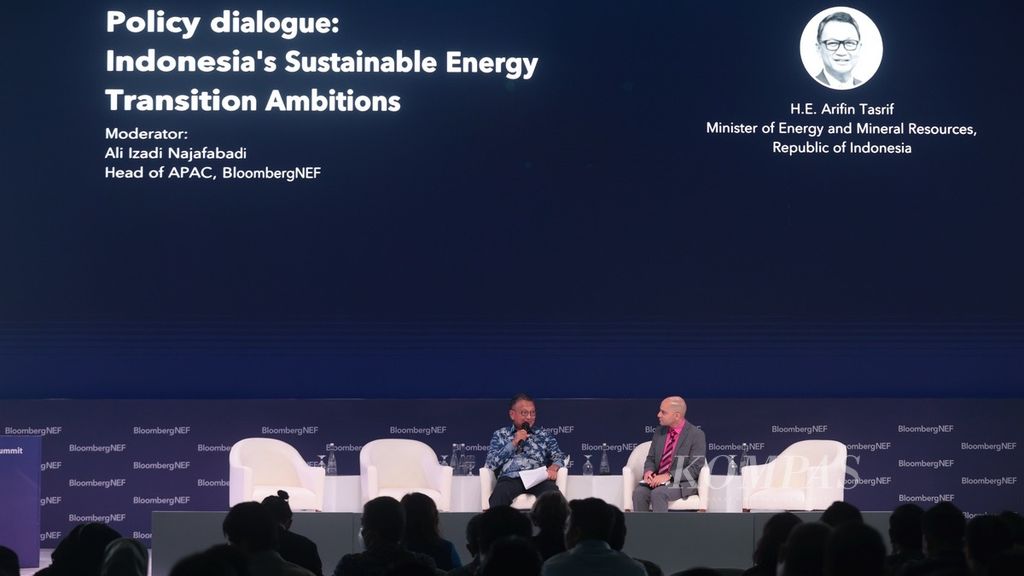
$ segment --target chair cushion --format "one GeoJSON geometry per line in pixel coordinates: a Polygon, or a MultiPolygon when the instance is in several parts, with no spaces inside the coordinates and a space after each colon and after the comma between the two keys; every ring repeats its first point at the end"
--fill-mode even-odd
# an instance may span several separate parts
{"type": "Polygon", "coordinates": [[[765,490],[757,491],[749,497],[748,502],[750,510],[801,510],[805,509],[805,490],[792,488],[772,488],[765,490]]]}
{"type": "Polygon", "coordinates": [[[692,495],[685,498],[681,498],[670,502],[668,508],[670,510],[698,510],[700,507],[700,500],[698,495],[692,495]]]}
{"type": "Polygon", "coordinates": [[[378,493],[378,497],[383,496],[388,496],[399,500],[407,494],[415,492],[424,494],[433,499],[436,505],[440,506],[440,492],[438,491],[427,488],[381,488],[378,493]]]}
{"type": "Polygon", "coordinates": [[[289,505],[294,510],[314,510],[318,509],[316,495],[310,490],[300,486],[268,485],[254,485],[252,500],[260,502],[268,496],[277,495],[277,490],[285,490],[289,495],[289,505]]]}

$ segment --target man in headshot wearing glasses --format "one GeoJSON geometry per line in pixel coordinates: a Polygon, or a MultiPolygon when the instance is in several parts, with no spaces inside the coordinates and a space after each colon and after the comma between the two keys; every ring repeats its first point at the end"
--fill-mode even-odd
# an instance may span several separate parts
{"type": "Polygon", "coordinates": [[[534,428],[537,414],[533,398],[521,392],[511,399],[508,412],[511,424],[495,431],[491,439],[485,466],[493,470],[498,480],[489,500],[490,506],[509,505],[520,494],[527,493],[539,496],[545,492],[558,489],[555,483],[558,469],[564,465],[565,458],[554,436],[547,431],[534,428]],[[546,467],[547,479],[527,490],[518,472],[536,469],[546,467]]]}
{"type": "Polygon", "coordinates": [[[814,78],[823,85],[835,89],[848,89],[859,85],[863,82],[853,76],[853,71],[858,62],[861,48],[861,38],[859,26],[850,14],[840,11],[827,15],[819,24],[817,32],[817,48],[823,63],[823,70],[814,78]]]}

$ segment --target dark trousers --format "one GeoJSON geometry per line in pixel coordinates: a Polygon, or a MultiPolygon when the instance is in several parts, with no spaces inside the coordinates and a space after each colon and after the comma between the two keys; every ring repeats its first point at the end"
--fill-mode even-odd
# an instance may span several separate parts
{"type": "Polygon", "coordinates": [[[505,505],[510,505],[515,498],[523,493],[527,493],[538,496],[546,492],[558,490],[556,483],[551,480],[546,480],[529,489],[525,489],[521,478],[499,477],[489,500],[490,507],[505,505]]]}

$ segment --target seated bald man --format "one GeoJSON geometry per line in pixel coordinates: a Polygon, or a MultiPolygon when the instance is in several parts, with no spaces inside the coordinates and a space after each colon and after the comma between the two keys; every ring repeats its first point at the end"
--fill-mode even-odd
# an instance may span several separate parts
{"type": "Polygon", "coordinates": [[[645,462],[642,482],[634,489],[633,496],[634,511],[641,512],[652,510],[656,512],[666,512],[671,502],[697,493],[697,480],[706,455],[706,442],[704,432],[686,419],[686,404],[682,397],[674,396],[663,399],[657,416],[660,425],[653,435],[651,447],[645,462]],[[677,457],[691,457],[684,461],[688,467],[681,478],[673,477],[677,472],[675,464],[677,457]]]}

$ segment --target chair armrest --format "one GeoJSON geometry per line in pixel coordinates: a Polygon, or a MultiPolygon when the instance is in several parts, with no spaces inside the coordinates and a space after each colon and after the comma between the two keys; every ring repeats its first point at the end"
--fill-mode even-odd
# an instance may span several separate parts
{"type": "Polygon", "coordinates": [[[567,496],[568,478],[568,469],[564,467],[560,467],[556,474],[556,485],[563,495],[563,496],[567,496]]]}
{"type": "Polygon", "coordinates": [[[489,507],[489,499],[496,483],[496,478],[493,470],[483,466],[479,471],[479,475],[481,484],[481,510],[487,510],[489,507]]]}
{"type": "Polygon", "coordinates": [[[709,505],[710,483],[710,468],[707,466],[703,466],[698,477],[698,496],[699,502],[698,509],[701,511],[706,511],[709,505]]]}
{"type": "Polygon", "coordinates": [[[626,466],[622,468],[622,475],[623,511],[633,511],[632,494],[638,483],[638,480],[630,467],[626,466]]]}
{"type": "Polygon", "coordinates": [[[764,487],[759,485],[763,478],[770,478],[772,462],[760,465],[749,465],[745,466],[741,469],[741,473],[743,489],[742,491],[743,509],[750,509],[749,502],[750,496],[764,487]]]}
{"type": "Polygon", "coordinates": [[[310,466],[303,463],[298,470],[302,486],[313,492],[316,497],[314,504],[315,510],[322,511],[325,491],[325,480],[326,474],[324,468],[310,466]]]}
{"type": "Polygon", "coordinates": [[[364,505],[370,500],[376,497],[379,493],[379,475],[377,467],[373,465],[367,464],[364,471],[360,476],[362,505],[364,505]]]}
{"type": "Polygon", "coordinates": [[[438,491],[440,495],[440,502],[438,502],[438,509],[442,512],[447,512],[451,510],[451,501],[453,481],[453,468],[449,466],[438,466],[431,472],[434,489],[438,491]]]}
{"type": "Polygon", "coordinates": [[[805,501],[807,510],[826,510],[834,501],[844,501],[844,494],[845,466],[840,473],[832,466],[821,466],[808,470],[808,479],[805,489],[805,501]]]}
{"type": "Polygon", "coordinates": [[[231,465],[229,471],[229,507],[239,503],[251,500],[253,491],[253,471],[250,467],[239,465],[231,465]]]}

